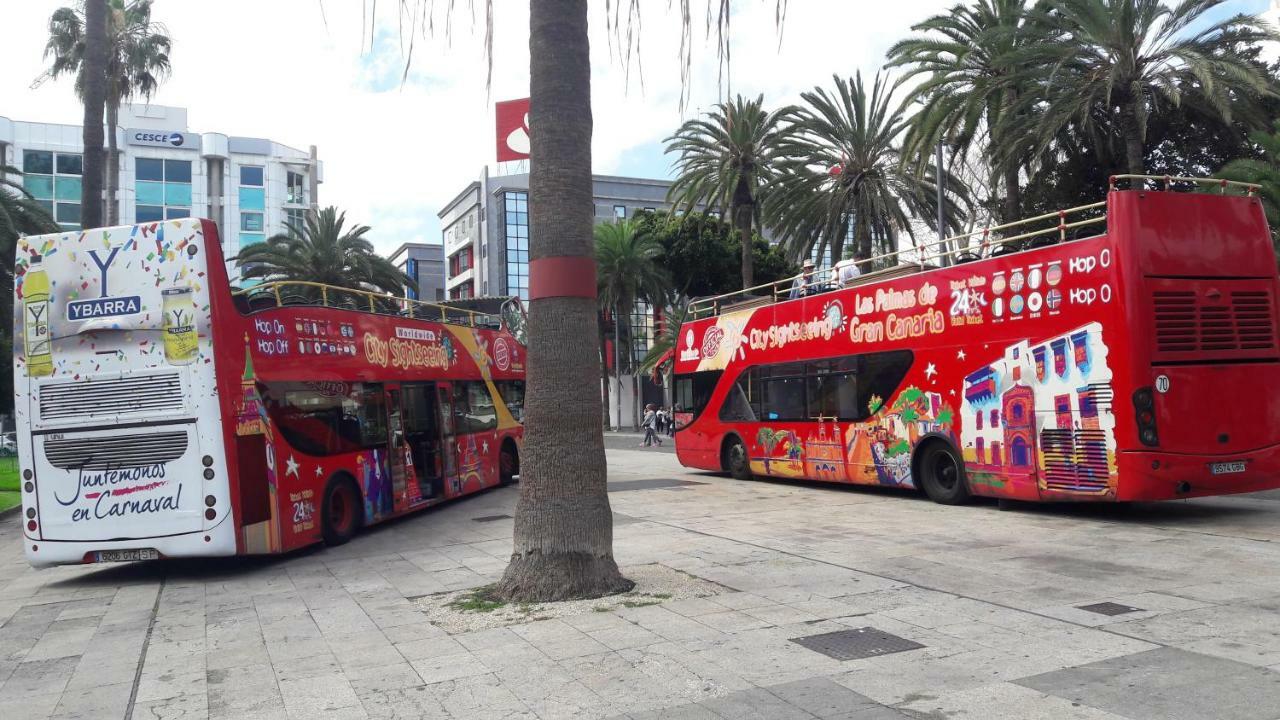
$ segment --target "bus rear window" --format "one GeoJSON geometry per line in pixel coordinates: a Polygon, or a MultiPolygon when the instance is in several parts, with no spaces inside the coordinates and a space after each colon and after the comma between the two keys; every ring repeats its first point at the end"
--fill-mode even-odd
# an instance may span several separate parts
{"type": "Polygon", "coordinates": [[[674,387],[673,410],[676,416],[678,427],[683,427],[697,418],[707,405],[723,372],[718,370],[697,372],[675,376],[674,387]],[[686,418],[685,422],[680,422],[680,418],[686,418]]]}

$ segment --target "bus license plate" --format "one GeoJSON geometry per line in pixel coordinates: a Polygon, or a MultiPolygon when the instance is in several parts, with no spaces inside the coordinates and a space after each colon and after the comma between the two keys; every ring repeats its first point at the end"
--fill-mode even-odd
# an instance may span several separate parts
{"type": "Polygon", "coordinates": [[[1246,472],[1246,463],[1243,461],[1235,461],[1233,462],[1216,462],[1210,464],[1210,471],[1212,475],[1219,475],[1246,472]]]}
{"type": "Polygon", "coordinates": [[[154,560],[159,558],[159,554],[157,550],[148,548],[140,549],[128,549],[122,550],[100,551],[96,553],[96,562],[100,563],[111,562],[123,562],[145,560],[154,560]]]}

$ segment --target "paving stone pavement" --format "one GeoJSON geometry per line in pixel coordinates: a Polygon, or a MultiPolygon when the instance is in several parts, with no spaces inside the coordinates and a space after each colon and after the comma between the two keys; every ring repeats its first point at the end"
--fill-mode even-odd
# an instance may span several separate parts
{"type": "Polygon", "coordinates": [[[743,482],[683,470],[668,453],[611,448],[610,469],[615,512],[615,551],[622,566],[658,562],[726,586],[724,594],[451,636],[426,621],[411,598],[485,584],[499,578],[510,550],[511,519],[474,520],[512,513],[518,490],[506,487],[369,530],[346,546],[273,557],[30,569],[21,555],[17,515],[0,521],[0,718],[403,718],[832,719],[933,718],[1278,720],[1280,709],[1280,493],[1114,508],[1076,506],[1024,507],[1003,513],[990,503],[944,508],[902,492],[793,483],[743,482]],[[792,640],[854,628],[873,628],[923,647],[848,660],[831,658],[792,640]]]}

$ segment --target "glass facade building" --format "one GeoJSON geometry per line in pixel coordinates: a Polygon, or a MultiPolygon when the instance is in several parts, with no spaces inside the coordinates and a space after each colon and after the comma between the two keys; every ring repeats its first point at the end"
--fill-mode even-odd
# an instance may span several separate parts
{"type": "Polygon", "coordinates": [[[508,191],[503,194],[504,216],[504,235],[506,255],[505,266],[505,294],[519,296],[523,301],[528,302],[528,245],[529,231],[528,208],[528,192],[508,191]]]}
{"type": "Polygon", "coordinates": [[[65,229],[79,229],[80,217],[81,184],[83,157],[80,153],[55,152],[43,150],[24,150],[22,156],[23,186],[49,213],[65,229]]]}

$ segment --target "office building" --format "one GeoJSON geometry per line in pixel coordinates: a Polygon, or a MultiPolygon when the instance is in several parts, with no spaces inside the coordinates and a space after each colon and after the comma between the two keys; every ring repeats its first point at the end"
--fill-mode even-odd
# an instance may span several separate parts
{"type": "MultiPolygon", "coordinates": [[[[528,203],[528,174],[490,176],[486,170],[479,180],[471,183],[439,211],[446,258],[446,289],[450,299],[492,295],[516,295],[528,301],[528,248],[529,226],[528,203]]],[[[665,210],[671,207],[665,200],[669,181],[596,175],[594,179],[595,220],[601,222],[631,216],[642,210],[665,210]]]]}
{"type": "MultiPolygon", "coordinates": [[[[450,299],[513,295],[528,302],[529,174],[490,176],[486,167],[479,180],[472,182],[439,211],[445,256],[446,294],[450,299]]],[[[671,210],[665,199],[670,182],[663,180],[596,175],[592,180],[596,223],[632,217],[639,211],[671,210]]],[[[631,387],[627,369],[635,366],[647,352],[655,326],[654,311],[644,303],[637,303],[630,318],[633,338],[631,360],[623,362],[625,385],[631,387]]],[[[647,377],[641,379],[641,403],[663,403],[662,393],[647,377]]],[[[628,426],[636,413],[629,390],[623,396],[622,418],[628,426]]],[[[611,344],[605,362],[613,367],[611,344]]],[[[611,404],[617,400],[611,392],[611,404]]]]}
{"type": "MultiPolygon", "coordinates": [[[[304,151],[272,140],[189,130],[185,108],[138,104],[121,107],[117,133],[119,160],[117,223],[123,225],[193,216],[210,218],[218,224],[224,255],[230,259],[244,247],[286,230],[286,222],[302,223],[306,211],[315,209],[323,170],[314,145],[304,151]]],[[[80,202],[83,159],[82,126],[18,121],[0,117],[0,160],[24,172],[22,183],[65,229],[80,228],[80,202]]],[[[233,263],[228,263],[233,282],[239,278],[233,263]]]]}
{"type": "Polygon", "coordinates": [[[417,289],[406,288],[406,297],[413,299],[431,302],[446,300],[445,290],[444,249],[442,244],[409,242],[403,244],[390,255],[389,260],[417,283],[417,289]]]}

